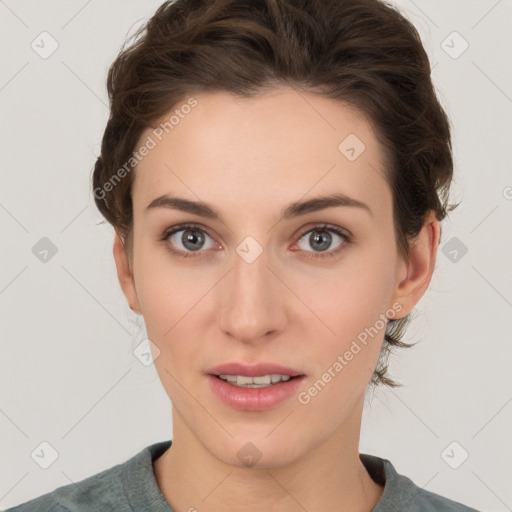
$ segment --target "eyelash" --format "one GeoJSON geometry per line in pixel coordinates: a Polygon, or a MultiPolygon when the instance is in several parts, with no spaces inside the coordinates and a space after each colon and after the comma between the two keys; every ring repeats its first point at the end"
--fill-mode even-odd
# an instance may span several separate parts
{"type": "MultiPolygon", "coordinates": [[[[351,238],[346,232],[337,227],[326,224],[320,224],[309,228],[301,233],[298,239],[299,240],[304,237],[304,235],[313,231],[330,231],[335,233],[343,239],[342,244],[337,249],[326,252],[318,252],[314,255],[308,256],[314,259],[321,258],[329,258],[337,256],[340,251],[348,244],[351,243],[351,238]]],[[[160,239],[163,242],[167,242],[170,236],[177,232],[185,230],[194,230],[201,231],[211,237],[206,230],[199,225],[195,224],[184,224],[175,226],[166,230],[160,239]]],[[[168,250],[175,255],[182,258],[201,257],[200,253],[204,253],[206,251],[190,252],[185,252],[172,248],[168,243],[168,250]]]]}

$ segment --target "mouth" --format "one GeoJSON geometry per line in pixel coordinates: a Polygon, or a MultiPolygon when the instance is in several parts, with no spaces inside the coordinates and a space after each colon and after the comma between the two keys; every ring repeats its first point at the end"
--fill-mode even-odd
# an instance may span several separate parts
{"type": "Polygon", "coordinates": [[[229,363],[212,368],[206,372],[211,391],[225,404],[235,409],[249,411],[262,411],[274,408],[297,394],[306,379],[306,375],[298,370],[264,362],[254,366],[249,366],[238,363],[229,363]]]}

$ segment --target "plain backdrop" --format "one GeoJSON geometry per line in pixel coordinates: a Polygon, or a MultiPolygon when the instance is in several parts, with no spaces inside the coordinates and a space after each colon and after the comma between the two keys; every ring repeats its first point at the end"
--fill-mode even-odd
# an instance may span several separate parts
{"type": "MultiPolygon", "coordinates": [[[[73,1],[0,0],[0,153],[1,157],[0,222],[2,232],[0,290],[1,339],[0,466],[0,508],[7,508],[125,461],[150,443],[172,438],[171,407],[153,366],[143,366],[132,351],[146,337],[142,321],[130,311],[118,283],[112,253],[113,228],[100,224],[90,187],[90,177],[108,115],[105,75],[124,41],[162,2],[145,0],[73,1]],[[35,455],[42,452],[58,456],[46,470],[35,455]]],[[[415,348],[394,353],[390,374],[405,385],[401,389],[378,389],[366,403],[359,451],[385,457],[421,487],[480,509],[498,512],[512,510],[512,427],[512,274],[510,266],[512,259],[512,114],[512,2],[508,0],[403,0],[397,4],[418,29],[431,59],[435,87],[452,123],[455,165],[452,200],[463,202],[443,225],[443,236],[432,286],[419,304],[407,339],[422,339],[415,348]]]]}

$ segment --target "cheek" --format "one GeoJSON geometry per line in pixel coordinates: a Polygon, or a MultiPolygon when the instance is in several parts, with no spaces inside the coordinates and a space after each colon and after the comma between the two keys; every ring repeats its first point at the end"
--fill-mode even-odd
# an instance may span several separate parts
{"type": "Polygon", "coordinates": [[[185,272],[170,266],[145,265],[141,267],[136,280],[137,291],[141,305],[148,337],[158,348],[159,352],[154,364],[164,388],[176,407],[187,407],[189,399],[182,386],[189,387],[193,364],[199,354],[202,341],[193,317],[198,313],[199,301],[206,291],[205,286],[192,286],[185,272]]]}
{"type": "Polygon", "coordinates": [[[376,282],[371,273],[349,279],[340,279],[331,283],[322,290],[324,296],[310,296],[309,300],[320,307],[317,314],[328,328],[315,321],[310,326],[305,338],[315,342],[303,347],[303,353],[313,370],[307,386],[299,397],[299,403],[315,408],[324,420],[323,428],[328,429],[352,409],[355,403],[364,393],[377,364],[386,328],[385,315],[387,308],[382,291],[379,287],[382,283],[376,282]],[[320,331],[326,334],[319,335],[320,331]]]}
{"type": "Polygon", "coordinates": [[[134,263],[134,274],[137,293],[150,339],[151,335],[157,340],[163,341],[166,337],[171,337],[174,331],[179,328],[181,319],[198,303],[205,292],[205,285],[204,281],[195,277],[196,273],[187,271],[187,267],[176,263],[171,264],[171,256],[161,247],[157,247],[142,238],[136,244],[134,263]]]}
{"type": "Polygon", "coordinates": [[[203,333],[198,324],[201,320],[201,310],[209,296],[204,296],[216,281],[210,274],[198,272],[177,263],[171,263],[171,258],[166,251],[159,248],[158,250],[141,240],[137,247],[134,272],[135,284],[145,323],[148,337],[158,348],[159,354],[155,361],[155,365],[161,380],[169,394],[179,395],[181,387],[177,382],[186,382],[190,377],[190,370],[194,361],[198,361],[198,356],[204,346],[203,333]]]}
{"type": "Polygon", "coordinates": [[[374,247],[367,252],[360,251],[353,258],[349,258],[337,269],[333,269],[315,284],[309,281],[300,288],[298,279],[295,285],[306,304],[310,305],[316,316],[310,315],[309,322],[299,321],[302,330],[307,329],[303,339],[316,340],[312,347],[303,347],[312,361],[316,361],[315,372],[317,377],[328,371],[337,376],[328,387],[336,389],[349,388],[366,384],[376,366],[387,324],[385,319],[388,312],[393,291],[393,274],[390,270],[394,262],[392,250],[387,253],[374,247]]]}
{"type": "Polygon", "coordinates": [[[333,340],[346,340],[355,336],[364,328],[372,326],[378,318],[380,314],[384,314],[389,307],[389,301],[393,293],[394,278],[393,267],[393,253],[386,254],[376,248],[365,251],[355,251],[337,266],[315,277],[311,276],[305,279],[300,276],[295,277],[293,286],[297,293],[314,312],[318,318],[324,322],[323,330],[327,334],[331,331],[333,340]]]}

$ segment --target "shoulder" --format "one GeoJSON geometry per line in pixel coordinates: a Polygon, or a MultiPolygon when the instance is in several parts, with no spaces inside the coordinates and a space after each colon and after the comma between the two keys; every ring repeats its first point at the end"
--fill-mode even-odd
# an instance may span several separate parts
{"type": "Polygon", "coordinates": [[[101,510],[103,505],[108,508],[116,498],[123,494],[120,476],[120,467],[123,465],[118,465],[77,482],[62,486],[53,491],[10,509],[5,512],[74,512],[76,511],[85,512],[101,510]]]}
{"type": "Polygon", "coordinates": [[[22,504],[8,509],[4,512],[69,512],[69,510],[61,505],[56,501],[52,495],[52,492],[44,495],[22,504]]]}
{"type": "Polygon", "coordinates": [[[389,460],[366,454],[360,454],[360,458],[372,478],[376,481],[384,485],[384,492],[372,512],[393,512],[397,510],[406,510],[410,512],[480,512],[475,509],[461,503],[426,490],[418,486],[409,478],[398,473],[389,460]]]}
{"type": "Polygon", "coordinates": [[[130,493],[134,489],[126,489],[127,478],[133,478],[144,477],[144,474],[151,470],[151,463],[152,453],[157,447],[160,451],[168,445],[164,443],[158,443],[145,448],[130,459],[77,482],[62,486],[53,491],[5,511],[6,512],[96,512],[100,510],[116,510],[116,512],[129,512],[133,510],[130,504],[130,493]]]}
{"type": "Polygon", "coordinates": [[[464,504],[423,489],[417,486],[411,481],[408,479],[411,483],[411,505],[408,510],[411,512],[480,512],[475,509],[464,504]]]}

